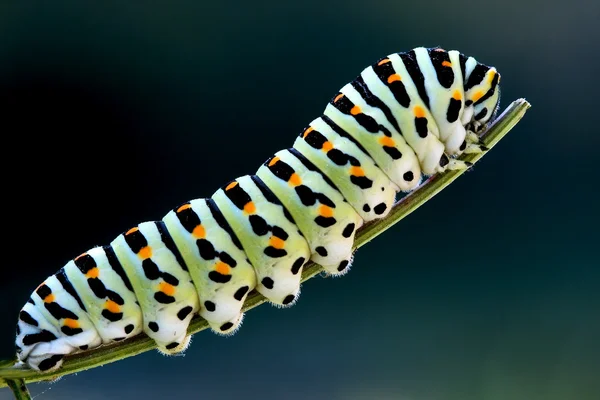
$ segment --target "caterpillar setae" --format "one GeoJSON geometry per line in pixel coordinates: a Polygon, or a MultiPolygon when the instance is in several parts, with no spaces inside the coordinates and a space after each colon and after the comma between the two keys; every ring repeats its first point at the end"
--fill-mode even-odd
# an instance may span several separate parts
{"type": "Polygon", "coordinates": [[[298,299],[303,265],[310,260],[321,265],[332,276],[348,272],[352,260],[355,231],[365,222],[386,216],[394,202],[397,192],[410,192],[420,184],[422,177],[453,169],[469,168],[469,164],[455,158],[458,154],[484,151],[477,134],[493,119],[498,108],[500,76],[496,70],[456,51],[420,47],[407,52],[388,55],[365,69],[333,97],[324,110],[296,139],[292,147],[278,152],[261,165],[255,175],[239,177],[218,189],[211,197],[189,201],[171,210],[162,220],[142,223],[124,232],[108,245],[91,249],[68,262],[62,269],[39,285],[20,312],[17,326],[16,347],[19,361],[36,370],[49,371],[61,367],[64,356],[144,333],[154,340],[160,351],[169,354],[183,351],[189,343],[187,328],[193,316],[199,314],[217,334],[233,334],[243,321],[242,306],[249,292],[255,289],[275,305],[290,306],[298,299]]]}

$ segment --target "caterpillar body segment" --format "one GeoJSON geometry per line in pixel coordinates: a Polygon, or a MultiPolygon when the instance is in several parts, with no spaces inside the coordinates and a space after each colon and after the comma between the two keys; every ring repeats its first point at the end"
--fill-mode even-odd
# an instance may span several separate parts
{"type": "Polygon", "coordinates": [[[241,309],[248,293],[256,287],[256,274],[237,238],[212,200],[196,199],[182,205],[168,213],[163,220],[174,240],[187,266],[198,296],[201,301],[199,315],[208,321],[213,332],[226,335],[236,331],[244,318],[241,309]]]}
{"type": "Polygon", "coordinates": [[[363,220],[345,199],[333,183],[296,149],[286,149],[278,152],[260,167],[257,174],[281,200],[293,217],[310,246],[311,260],[323,266],[328,273],[335,275],[347,272],[352,260],[352,247],[356,230],[363,224],[363,220]]]}
{"type": "Polygon", "coordinates": [[[274,305],[289,306],[297,302],[303,266],[310,260],[322,265],[330,275],[342,275],[348,271],[352,261],[355,233],[365,222],[385,217],[390,211],[398,192],[409,192],[417,187],[424,176],[469,166],[454,157],[463,152],[486,151],[480,144],[478,135],[495,116],[500,96],[498,71],[456,51],[418,48],[408,52],[391,54],[364,69],[356,79],[341,88],[318,117],[298,136],[290,148],[277,152],[259,167],[255,175],[242,176],[226,184],[208,198],[189,201],[171,210],[162,220],[142,223],[121,234],[109,245],[94,248],[72,260],[35,290],[19,314],[16,339],[17,356],[21,362],[36,370],[49,371],[59,368],[65,356],[145,333],[153,339],[161,352],[171,354],[184,350],[189,343],[188,326],[195,314],[205,318],[214,332],[226,335],[235,332],[243,320],[242,305],[251,291],[257,290],[274,305]]]}
{"type": "Polygon", "coordinates": [[[269,190],[264,182],[257,176],[244,176],[229,183],[223,188],[218,190],[212,197],[240,240],[250,261],[255,269],[257,280],[257,290],[275,304],[287,306],[295,302],[299,292],[302,267],[310,257],[310,250],[305,239],[296,226],[292,217],[276,196],[269,190]]]}

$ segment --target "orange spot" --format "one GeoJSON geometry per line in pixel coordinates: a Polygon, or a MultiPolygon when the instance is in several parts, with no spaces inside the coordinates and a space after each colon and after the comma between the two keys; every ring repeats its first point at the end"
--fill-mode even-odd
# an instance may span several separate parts
{"type": "Polygon", "coordinates": [[[389,137],[385,136],[384,136],[379,139],[380,144],[387,147],[395,147],[395,143],[393,139],[389,137]]]}
{"type": "Polygon", "coordinates": [[[165,282],[161,282],[159,285],[159,290],[165,294],[169,296],[173,296],[174,295],[176,290],[174,286],[170,284],[165,282]]]}
{"type": "Polygon", "coordinates": [[[285,244],[284,240],[281,239],[275,236],[271,236],[269,242],[270,246],[271,246],[277,249],[281,249],[284,248],[285,244]]]}
{"type": "Polygon", "coordinates": [[[81,258],[82,257],[87,255],[87,251],[86,253],[83,253],[78,256],[74,259],[75,261],[81,258]]]}
{"type": "Polygon", "coordinates": [[[448,61],[443,61],[442,64],[442,66],[447,67],[451,67],[452,65],[452,63],[448,61]]]}
{"type": "Polygon", "coordinates": [[[332,217],[333,215],[333,209],[330,207],[325,205],[321,205],[319,208],[319,214],[324,217],[332,217]]]}
{"type": "Polygon", "coordinates": [[[303,138],[306,138],[307,135],[314,130],[312,127],[308,127],[305,131],[303,135],[303,138]]]}
{"type": "Polygon", "coordinates": [[[236,181],[231,182],[228,186],[227,184],[227,187],[225,189],[225,190],[229,190],[233,188],[238,185],[238,182],[236,181]]]}
{"type": "Polygon", "coordinates": [[[288,181],[291,185],[296,186],[300,185],[302,183],[302,179],[300,177],[297,173],[293,173],[290,177],[289,181],[288,181]]]}
{"type": "Polygon", "coordinates": [[[215,271],[223,275],[229,275],[230,271],[230,267],[226,263],[219,261],[215,266],[215,271]]]}
{"type": "Polygon", "coordinates": [[[251,201],[244,205],[244,212],[248,214],[253,214],[256,210],[255,204],[251,201]]]}
{"type": "Polygon", "coordinates": [[[185,204],[181,206],[177,209],[177,213],[181,212],[187,209],[191,208],[191,204],[187,203],[188,204],[185,204]]]}
{"type": "Polygon", "coordinates": [[[355,105],[350,111],[351,114],[354,115],[360,114],[362,112],[360,108],[361,107],[359,107],[355,105]]]}
{"type": "Polygon", "coordinates": [[[329,141],[327,141],[323,143],[322,149],[326,152],[327,152],[334,148],[333,147],[332,143],[329,141]]]}
{"type": "Polygon", "coordinates": [[[98,278],[99,274],[99,269],[96,267],[94,267],[87,271],[88,272],[84,275],[88,278],[98,278]]]}
{"type": "Polygon", "coordinates": [[[272,166],[280,160],[280,158],[278,157],[273,157],[269,163],[268,165],[269,167],[272,166]]]}
{"type": "Polygon", "coordinates": [[[134,227],[130,229],[124,234],[127,235],[133,234],[133,233],[138,231],[139,229],[138,227],[134,227]]]}
{"type": "Polygon", "coordinates": [[[199,238],[203,238],[206,236],[206,232],[204,227],[200,224],[193,229],[192,234],[194,237],[199,238]]]}
{"type": "Polygon", "coordinates": [[[73,329],[78,328],[80,327],[79,322],[76,320],[70,318],[66,318],[63,322],[64,322],[64,326],[66,326],[73,329]]]}
{"type": "Polygon", "coordinates": [[[118,304],[111,300],[107,300],[105,303],[105,308],[112,313],[119,313],[120,311],[120,307],[118,304]]]}
{"type": "Polygon", "coordinates": [[[384,59],[377,63],[379,64],[376,65],[380,66],[390,62],[391,61],[387,58],[385,59],[384,59]]]}
{"type": "Polygon", "coordinates": [[[482,97],[483,97],[483,93],[482,91],[478,91],[474,93],[472,97],[472,100],[476,102],[477,101],[482,97]]]}
{"type": "Polygon", "coordinates": [[[415,106],[414,109],[414,113],[415,117],[420,118],[421,118],[425,117],[425,112],[423,108],[419,106],[415,106]]]}
{"type": "Polygon", "coordinates": [[[396,81],[401,81],[401,77],[397,74],[392,74],[394,75],[390,75],[387,80],[388,84],[390,84],[396,81]]]}
{"type": "Polygon", "coordinates": [[[354,176],[364,176],[364,170],[360,167],[356,166],[352,166],[350,169],[350,174],[354,176]]]}
{"type": "Polygon", "coordinates": [[[150,246],[145,246],[137,253],[139,257],[143,259],[147,259],[151,257],[152,255],[152,250],[150,246]]]}
{"type": "Polygon", "coordinates": [[[339,94],[335,97],[333,102],[335,103],[336,102],[342,98],[343,96],[344,98],[344,94],[341,93],[339,94]]]}
{"type": "Polygon", "coordinates": [[[453,94],[453,98],[456,100],[461,100],[462,96],[459,90],[456,90],[453,94]]]}
{"type": "Polygon", "coordinates": [[[46,303],[50,303],[54,302],[55,298],[55,295],[53,294],[49,294],[42,300],[46,303]]]}
{"type": "Polygon", "coordinates": [[[435,49],[434,50],[434,51],[439,52],[444,52],[446,51],[442,48],[437,48],[435,49]]]}

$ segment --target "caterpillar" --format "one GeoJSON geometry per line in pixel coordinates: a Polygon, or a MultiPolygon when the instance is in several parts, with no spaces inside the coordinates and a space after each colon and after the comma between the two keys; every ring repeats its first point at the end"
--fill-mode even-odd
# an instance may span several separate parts
{"type": "Polygon", "coordinates": [[[256,290],[276,306],[289,307],[298,300],[303,266],[310,260],[321,265],[328,274],[338,276],[347,273],[352,262],[355,232],[366,222],[387,216],[398,193],[407,193],[419,186],[423,178],[451,169],[468,169],[469,164],[455,158],[459,154],[485,151],[477,136],[494,118],[500,101],[499,76],[497,70],[459,52],[419,47],[407,52],[390,54],[368,67],[331,98],[323,113],[302,131],[291,147],[275,153],[259,167],[255,174],[240,177],[220,187],[211,197],[192,200],[175,207],[161,220],[141,223],[124,232],[108,245],[96,247],[76,257],[36,288],[18,315],[16,349],[19,362],[41,372],[59,369],[65,356],[144,333],[154,340],[159,351],[169,355],[182,351],[189,345],[188,325],[195,315],[204,318],[216,334],[232,335],[243,321],[242,305],[250,292],[256,290]]]}

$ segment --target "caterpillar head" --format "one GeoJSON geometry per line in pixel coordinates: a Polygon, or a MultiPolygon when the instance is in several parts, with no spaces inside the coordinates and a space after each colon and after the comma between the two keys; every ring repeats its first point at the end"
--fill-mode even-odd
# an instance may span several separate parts
{"type": "Polygon", "coordinates": [[[466,125],[467,130],[478,133],[484,130],[489,122],[494,119],[499,107],[500,93],[500,89],[499,85],[500,79],[500,75],[495,68],[484,66],[480,63],[474,70],[469,78],[467,85],[468,89],[466,95],[466,100],[472,110],[470,114],[470,119],[466,125]]]}

